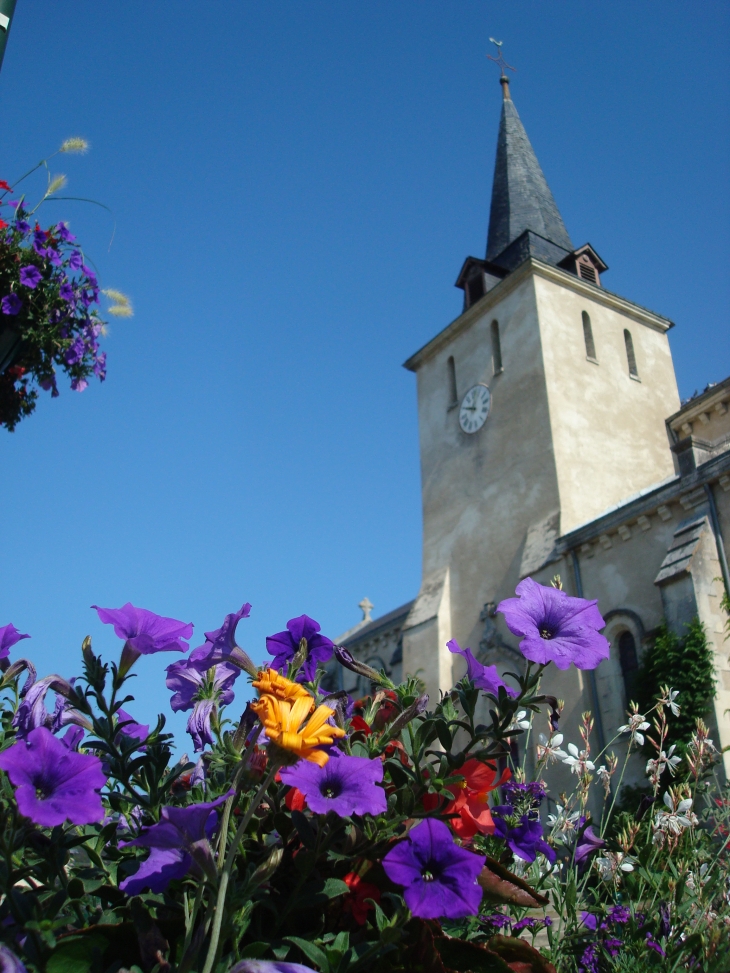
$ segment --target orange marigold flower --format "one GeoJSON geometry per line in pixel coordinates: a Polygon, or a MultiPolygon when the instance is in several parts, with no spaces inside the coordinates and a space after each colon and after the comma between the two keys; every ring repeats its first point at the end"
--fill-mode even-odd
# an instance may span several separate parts
{"type": "Polygon", "coordinates": [[[345,735],[345,731],[326,722],[335,713],[332,708],[322,704],[313,712],[306,724],[302,725],[312,709],[314,702],[311,696],[297,698],[293,703],[267,694],[251,705],[259,717],[271,744],[275,747],[298,759],[306,759],[324,767],[330,756],[318,747],[332,744],[334,740],[345,735]]]}
{"type": "Polygon", "coordinates": [[[257,680],[253,681],[253,686],[259,691],[262,696],[266,694],[274,696],[280,700],[293,701],[300,698],[309,698],[314,705],[314,701],[310,694],[299,684],[282,676],[273,668],[259,673],[257,680]]]}

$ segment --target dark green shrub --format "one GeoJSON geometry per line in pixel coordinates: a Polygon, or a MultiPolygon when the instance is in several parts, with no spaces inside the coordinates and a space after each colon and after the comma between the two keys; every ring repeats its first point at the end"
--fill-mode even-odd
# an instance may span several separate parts
{"type": "Polygon", "coordinates": [[[651,708],[663,685],[679,692],[680,716],[669,715],[669,727],[668,744],[674,743],[681,749],[688,743],[695,728],[697,718],[706,718],[711,711],[715,688],[713,653],[708,643],[703,624],[697,617],[686,627],[686,635],[682,638],[663,624],[642,662],[638,679],[640,712],[646,712],[651,708]]]}

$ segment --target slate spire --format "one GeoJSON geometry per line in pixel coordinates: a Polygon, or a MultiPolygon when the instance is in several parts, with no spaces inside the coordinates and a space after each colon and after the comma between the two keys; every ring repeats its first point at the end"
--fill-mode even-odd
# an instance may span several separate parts
{"type": "Polygon", "coordinates": [[[500,79],[503,91],[503,104],[499,132],[490,213],[486,259],[492,261],[525,230],[530,230],[551,241],[567,251],[573,251],[573,246],[537,158],[509,93],[509,79],[503,75],[500,79]]]}

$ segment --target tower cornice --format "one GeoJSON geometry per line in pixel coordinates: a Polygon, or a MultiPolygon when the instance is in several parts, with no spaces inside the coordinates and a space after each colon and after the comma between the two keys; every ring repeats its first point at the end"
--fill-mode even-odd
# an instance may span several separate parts
{"type": "Polygon", "coordinates": [[[530,257],[478,301],[466,310],[413,355],[404,362],[403,367],[415,373],[422,364],[428,360],[516,289],[530,276],[536,276],[560,285],[597,303],[610,308],[641,324],[659,332],[664,333],[674,326],[673,321],[607,290],[589,283],[562,269],[530,257]]]}

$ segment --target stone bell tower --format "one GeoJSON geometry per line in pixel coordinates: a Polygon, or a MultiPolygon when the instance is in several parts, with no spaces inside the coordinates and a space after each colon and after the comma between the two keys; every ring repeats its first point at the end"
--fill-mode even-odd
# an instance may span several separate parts
{"type": "Polygon", "coordinates": [[[484,659],[509,662],[515,644],[490,616],[489,605],[513,594],[516,583],[543,564],[556,539],[617,504],[675,474],[663,419],[680,407],[667,333],[673,322],[604,289],[601,277],[608,268],[589,243],[575,249],[512,99],[504,72],[500,80],[503,93],[485,258],[467,257],[455,285],[464,291],[463,313],[404,363],[417,377],[423,516],[423,581],[403,628],[403,672],[420,673],[434,701],[461,674],[444,645],[451,636],[477,650],[481,640],[484,659]]]}

